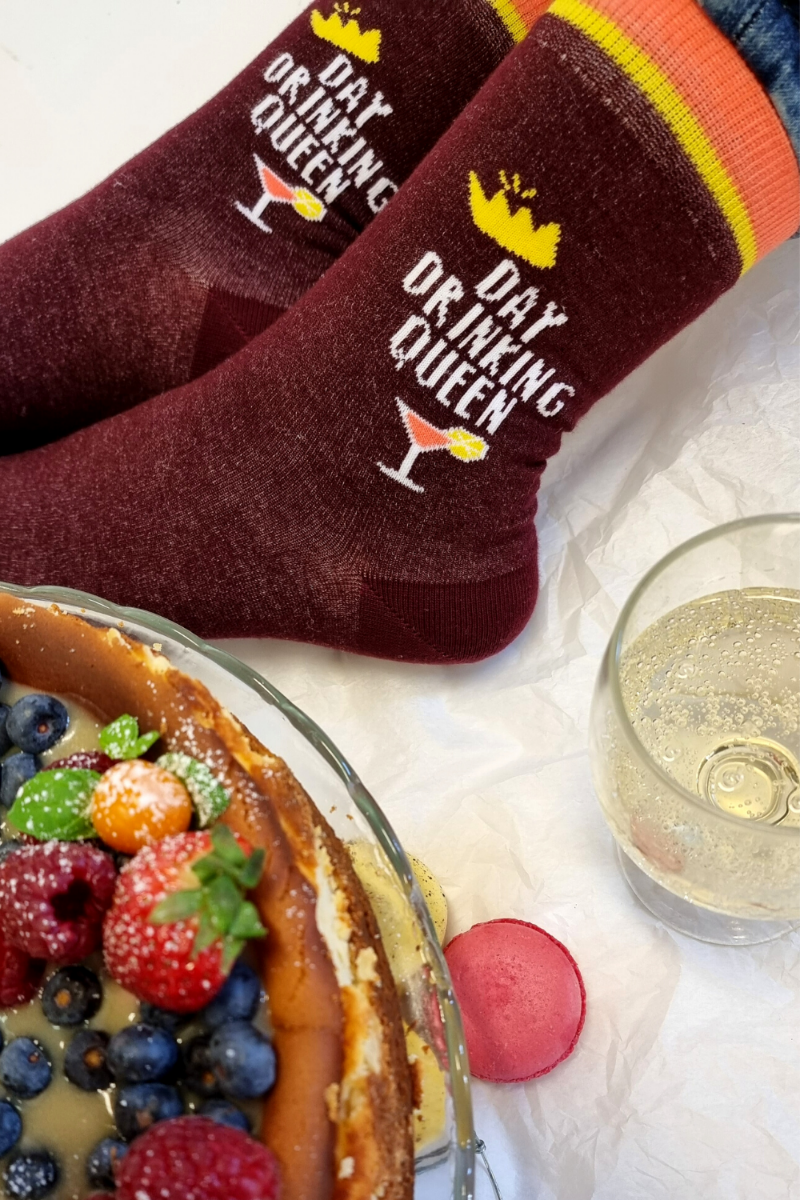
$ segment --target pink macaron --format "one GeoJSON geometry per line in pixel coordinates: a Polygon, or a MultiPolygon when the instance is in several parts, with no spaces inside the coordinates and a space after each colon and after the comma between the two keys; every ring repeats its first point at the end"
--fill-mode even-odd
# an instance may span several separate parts
{"type": "Polygon", "coordinates": [[[463,1018],[471,1071],[475,1077],[494,1082],[522,1082],[546,1074],[572,1053],[584,1024],[586,1003],[584,985],[578,966],[569,951],[545,930],[524,921],[506,918],[479,924],[452,939],[444,951],[463,1018]]]}

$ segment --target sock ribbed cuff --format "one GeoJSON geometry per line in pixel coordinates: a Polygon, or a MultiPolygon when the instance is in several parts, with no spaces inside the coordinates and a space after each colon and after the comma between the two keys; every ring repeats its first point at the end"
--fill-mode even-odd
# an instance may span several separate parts
{"type": "Polygon", "coordinates": [[[521,42],[536,20],[547,10],[549,0],[488,0],[491,5],[500,17],[515,42],[521,42]]]}
{"type": "Polygon", "coordinates": [[[645,95],[694,165],[729,226],[739,250],[742,274],[792,234],[800,223],[800,185],[797,162],[787,134],[765,91],[731,44],[693,0],[554,0],[547,12],[566,21],[592,40],[645,95]]]}

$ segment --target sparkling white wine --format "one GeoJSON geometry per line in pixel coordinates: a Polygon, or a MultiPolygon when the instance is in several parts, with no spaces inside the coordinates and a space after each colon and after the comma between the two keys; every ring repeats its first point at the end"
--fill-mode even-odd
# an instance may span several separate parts
{"type": "Polygon", "coordinates": [[[623,701],[636,733],[647,751],[675,781],[727,813],[744,819],[800,824],[800,765],[798,761],[800,730],[800,593],[752,590],[711,595],[667,614],[642,633],[624,655],[619,675],[623,701]]]}
{"type": "Polygon", "coordinates": [[[800,655],[800,591],[751,588],[712,594],[665,613],[631,642],[619,661],[620,700],[630,725],[609,710],[601,736],[604,765],[600,798],[622,848],[657,881],[683,898],[716,910],[749,917],[800,916],[800,655]]]}

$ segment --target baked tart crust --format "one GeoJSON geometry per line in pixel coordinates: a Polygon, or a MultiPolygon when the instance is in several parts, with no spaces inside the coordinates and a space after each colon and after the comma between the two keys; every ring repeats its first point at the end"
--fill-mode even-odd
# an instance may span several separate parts
{"type": "Polygon", "coordinates": [[[412,1088],[398,998],[374,916],[344,847],[286,765],[264,747],[197,682],[172,666],[166,657],[113,628],[99,627],[52,606],[33,605],[0,591],[0,656],[12,679],[42,691],[71,696],[107,722],[126,712],[138,718],[140,728],[159,729],[166,747],[189,754],[209,765],[233,799],[222,820],[268,854],[264,874],[253,897],[269,933],[260,950],[260,968],[268,995],[278,1063],[277,1084],[264,1105],[262,1137],[278,1159],[282,1174],[282,1200],[410,1200],[413,1191],[412,1088]]]}

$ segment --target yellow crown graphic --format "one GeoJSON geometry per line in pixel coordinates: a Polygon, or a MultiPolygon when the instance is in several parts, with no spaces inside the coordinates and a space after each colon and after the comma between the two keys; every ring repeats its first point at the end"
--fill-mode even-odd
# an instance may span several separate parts
{"type": "Polygon", "coordinates": [[[488,199],[476,174],[470,171],[470,202],[473,219],[479,230],[494,240],[503,248],[515,254],[537,268],[550,268],[555,265],[557,249],[561,233],[561,226],[555,222],[538,227],[534,226],[530,209],[523,205],[512,214],[506,194],[511,191],[522,199],[529,199],[536,195],[536,189],[520,190],[520,176],[515,174],[510,184],[504,171],[500,172],[501,189],[488,199]]]}
{"type": "Polygon", "coordinates": [[[362,32],[356,17],[361,11],[360,7],[351,9],[346,0],[342,5],[334,4],[334,13],[326,19],[316,8],[311,12],[311,25],[314,33],[319,37],[369,63],[377,63],[380,58],[381,30],[376,29],[362,32]]]}

